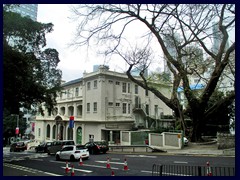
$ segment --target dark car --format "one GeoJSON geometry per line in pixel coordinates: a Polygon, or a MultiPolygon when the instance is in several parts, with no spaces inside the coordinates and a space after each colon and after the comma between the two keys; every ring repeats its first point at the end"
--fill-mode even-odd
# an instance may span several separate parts
{"type": "Polygon", "coordinates": [[[54,141],[50,147],[49,145],[47,152],[49,155],[52,154],[57,154],[55,153],[59,151],[64,147],[62,146],[69,145],[75,145],[75,142],[72,140],[61,140],[57,141],[54,141]]]}
{"type": "Polygon", "coordinates": [[[44,152],[44,153],[48,152],[48,147],[50,147],[51,146],[53,142],[44,142],[46,143],[42,143],[38,145],[35,149],[35,152],[44,152]]]}
{"type": "Polygon", "coordinates": [[[10,152],[21,151],[23,151],[27,149],[27,148],[26,144],[22,141],[18,141],[20,142],[15,142],[10,145],[10,152]]]}
{"type": "Polygon", "coordinates": [[[105,141],[95,141],[93,142],[89,142],[84,145],[88,150],[90,154],[96,154],[103,153],[105,154],[109,149],[108,143],[105,141]]]}

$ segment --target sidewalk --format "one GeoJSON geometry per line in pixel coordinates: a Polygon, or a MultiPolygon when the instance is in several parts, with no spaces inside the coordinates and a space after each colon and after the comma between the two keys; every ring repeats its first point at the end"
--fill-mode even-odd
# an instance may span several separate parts
{"type": "Polygon", "coordinates": [[[172,149],[162,148],[158,151],[153,152],[152,149],[149,148],[148,147],[146,151],[146,147],[140,147],[134,148],[134,152],[132,148],[117,149],[110,150],[108,153],[131,153],[140,154],[138,153],[145,154],[150,154],[173,155],[192,155],[211,156],[226,156],[235,157],[235,150],[234,148],[230,149],[218,149],[218,147],[217,143],[211,144],[203,144],[189,143],[189,145],[187,146],[185,146],[181,149],[172,149]]]}
{"type": "Polygon", "coordinates": [[[189,145],[184,147],[184,148],[180,150],[170,149],[166,149],[167,153],[173,154],[196,155],[208,155],[225,156],[235,156],[235,149],[218,149],[218,147],[217,143],[213,144],[208,144],[202,145],[191,143],[189,143],[189,145]]]}

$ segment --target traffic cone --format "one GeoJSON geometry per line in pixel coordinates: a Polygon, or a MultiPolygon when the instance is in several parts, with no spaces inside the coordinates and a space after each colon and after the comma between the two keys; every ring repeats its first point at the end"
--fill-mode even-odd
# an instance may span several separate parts
{"type": "Polygon", "coordinates": [[[107,159],[107,163],[106,168],[111,168],[110,165],[109,160],[109,156],[107,159]]]}
{"type": "Polygon", "coordinates": [[[79,166],[83,165],[82,159],[81,155],[80,157],[79,166]]]}
{"type": "Polygon", "coordinates": [[[75,175],[74,170],[74,165],[72,165],[71,172],[71,176],[74,176],[75,175]]]}
{"type": "Polygon", "coordinates": [[[206,163],[207,167],[207,176],[212,176],[212,174],[210,164],[209,162],[206,163]]]}
{"type": "Polygon", "coordinates": [[[112,169],[111,176],[115,176],[115,174],[113,170],[112,169]]]}
{"type": "Polygon", "coordinates": [[[124,170],[128,170],[128,168],[126,159],[125,157],[124,164],[124,170]]]}
{"type": "Polygon", "coordinates": [[[68,161],[66,161],[66,165],[65,172],[67,175],[69,171],[68,165],[68,161]]]}

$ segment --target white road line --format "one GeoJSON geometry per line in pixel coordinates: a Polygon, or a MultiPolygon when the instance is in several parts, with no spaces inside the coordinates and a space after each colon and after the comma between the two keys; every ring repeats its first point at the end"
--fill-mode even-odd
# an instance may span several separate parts
{"type": "Polygon", "coordinates": [[[64,176],[62,175],[56,174],[47,172],[44,172],[45,174],[55,176],[64,176]]]}
{"type": "MultiPolygon", "coordinates": [[[[111,161],[108,163],[113,164],[117,164],[124,165],[124,162],[120,163],[122,162],[115,162],[111,161]]],[[[94,162],[103,163],[107,163],[107,161],[96,161],[94,162]]]]}
{"type": "MultiPolygon", "coordinates": [[[[82,166],[86,166],[100,168],[106,168],[106,166],[93,165],[85,164],[82,166]]],[[[111,169],[119,170],[118,169],[120,168],[111,167],[111,169]]]]}
{"type": "MultiPolygon", "coordinates": [[[[81,169],[78,169],[74,168],[75,171],[85,172],[88,173],[92,173],[93,171],[81,169]]],[[[66,168],[64,167],[60,167],[64,169],[66,168]]],[[[69,169],[70,170],[71,170],[70,166],[69,169]]]]}
{"type": "Polygon", "coordinates": [[[149,171],[141,170],[141,172],[146,173],[152,173],[152,171],[149,171]]]}
{"type": "Polygon", "coordinates": [[[188,164],[188,162],[182,161],[175,161],[172,163],[181,164],[188,164]]]}

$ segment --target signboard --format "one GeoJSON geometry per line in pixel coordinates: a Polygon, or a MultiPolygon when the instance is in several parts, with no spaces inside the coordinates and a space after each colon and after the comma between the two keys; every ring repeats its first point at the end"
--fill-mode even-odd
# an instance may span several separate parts
{"type": "Polygon", "coordinates": [[[69,124],[69,128],[74,128],[74,116],[70,116],[69,124]]]}

